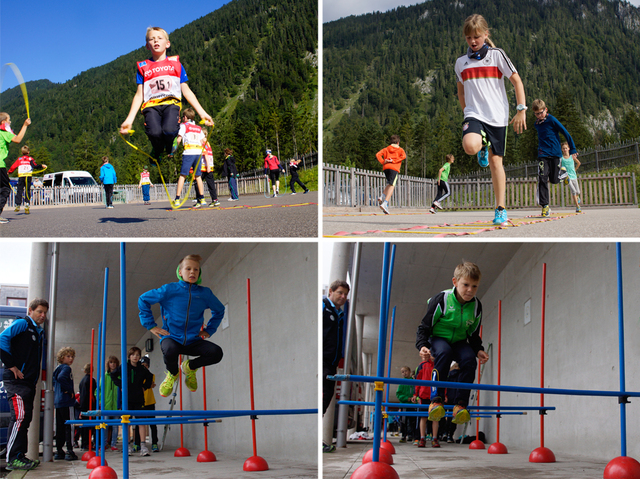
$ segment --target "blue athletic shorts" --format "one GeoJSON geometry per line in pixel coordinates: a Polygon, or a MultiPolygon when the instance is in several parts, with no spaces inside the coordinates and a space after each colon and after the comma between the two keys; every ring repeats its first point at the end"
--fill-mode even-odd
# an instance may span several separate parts
{"type": "Polygon", "coordinates": [[[198,155],[183,155],[182,160],[182,165],[180,175],[184,176],[188,176],[191,168],[193,168],[195,172],[195,176],[201,176],[202,173],[200,165],[202,163],[200,162],[202,155],[196,154],[198,155]]]}

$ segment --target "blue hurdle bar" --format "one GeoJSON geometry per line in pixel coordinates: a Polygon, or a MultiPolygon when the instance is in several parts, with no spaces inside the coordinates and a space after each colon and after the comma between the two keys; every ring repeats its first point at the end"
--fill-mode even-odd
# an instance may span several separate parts
{"type": "Polygon", "coordinates": [[[571,395],[580,396],[592,396],[615,397],[621,398],[628,397],[640,397],[640,392],[591,390],[548,388],[496,385],[488,384],[462,383],[456,382],[423,380],[392,378],[370,376],[348,375],[334,375],[328,377],[328,379],[338,381],[369,382],[369,383],[382,382],[388,382],[392,384],[403,384],[429,386],[438,386],[447,388],[470,389],[474,389],[491,391],[512,392],[539,394],[571,395]]]}
{"type": "Polygon", "coordinates": [[[213,410],[201,411],[185,411],[163,410],[99,410],[83,412],[82,417],[98,416],[111,417],[120,417],[126,415],[140,417],[154,417],[159,416],[174,417],[196,417],[200,418],[213,417],[228,417],[250,415],[260,415],[258,416],[272,415],[318,414],[318,408],[313,409],[292,409],[270,410],[225,410],[217,411],[213,410]]]}
{"type": "MultiPolygon", "coordinates": [[[[466,410],[493,410],[516,411],[525,411],[556,410],[556,407],[552,406],[542,406],[544,407],[536,406],[467,406],[466,410]]],[[[410,408],[426,409],[431,406],[427,404],[418,404],[404,405],[404,403],[383,403],[382,405],[387,407],[410,408]]],[[[351,405],[372,406],[376,403],[373,402],[340,400],[337,404],[351,405]]],[[[453,410],[455,406],[447,405],[443,406],[445,410],[453,410]]]]}

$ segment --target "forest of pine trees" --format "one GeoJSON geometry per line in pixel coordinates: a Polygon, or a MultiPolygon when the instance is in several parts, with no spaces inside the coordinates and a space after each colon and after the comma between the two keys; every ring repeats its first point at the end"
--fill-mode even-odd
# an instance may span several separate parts
{"type": "MultiPolygon", "coordinates": [[[[487,19],[495,45],[505,50],[522,77],[529,106],[536,97],[545,100],[551,113],[565,125],[580,149],[640,136],[640,82],[640,10],[623,1],[600,2],[596,0],[569,1],[505,0],[477,1],[431,0],[418,5],[397,8],[388,12],[349,17],[323,25],[323,162],[368,168],[379,168],[374,154],[387,145],[391,134],[399,134],[408,156],[403,172],[411,175],[433,177],[449,152],[456,156],[456,174],[478,170],[476,159],[465,155],[461,147],[462,110],[458,104],[454,61],[466,52],[467,46],[462,33],[463,22],[471,13],[480,13],[487,19]]],[[[529,110],[526,133],[517,136],[509,128],[505,164],[529,163],[537,157],[537,138],[533,113],[529,110]]],[[[511,115],[515,114],[515,96],[512,85],[505,79],[511,108],[511,115]]]]}

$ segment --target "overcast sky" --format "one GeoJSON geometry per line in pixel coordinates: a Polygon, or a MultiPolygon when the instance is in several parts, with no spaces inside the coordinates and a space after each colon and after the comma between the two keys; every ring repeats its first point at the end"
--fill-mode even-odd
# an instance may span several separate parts
{"type": "MultiPolygon", "coordinates": [[[[328,22],[352,15],[359,15],[376,11],[385,12],[399,6],[406,6],[415,5],[419,3],[423,3],[423,1],[410,1],[388,0],[323,0],[323,22],[328,22]]],[[[640,0],[632,0],[630,3],[637,7],[640,7],[640,0]]]]}
{"type": "Polygon", "coordinates": [[[3,241],[0,242],[0,284],[13,284],[28,285],[29,281],[31,250],[32,242],[23,240],[19,242],[3,241]]]}

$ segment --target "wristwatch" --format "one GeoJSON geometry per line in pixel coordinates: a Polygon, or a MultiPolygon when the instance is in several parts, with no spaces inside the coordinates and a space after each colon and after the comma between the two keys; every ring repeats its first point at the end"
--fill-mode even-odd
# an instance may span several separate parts
{"type": "Polygon", "coordinates": [[[525,111],[529,108],[527,106],[522,104],[518,104],[516,109],[518,110],[516,111],[525,111]]]}

